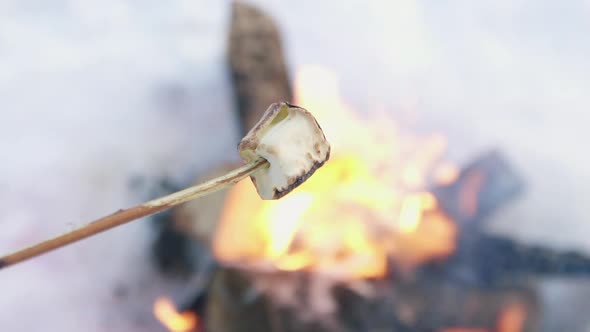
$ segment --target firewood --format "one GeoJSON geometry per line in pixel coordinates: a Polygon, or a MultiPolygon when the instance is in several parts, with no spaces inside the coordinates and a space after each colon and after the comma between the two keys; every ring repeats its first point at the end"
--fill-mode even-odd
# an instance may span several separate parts
{"type": "Polygon", "coordinates": [[[231,331],[235,332],[246,331],[272,331],[271,322],[271,318],[268,314],[268,304],[265,298],[260,296],[253,291],[251,281],[247,275],[231,269],[221,268],[213,275],[212,284],[208,292],[208,299],[205,319],[206,331],[231,331]]]}
{"type": "Polygon", "coordinates": [[[313,295],[308,283],[316,276],[303,271],[285,273],[277,272],[264,275],[234,268],[222,267],[215,274],[212,285],[208,291],[208,301],[205,313],[206,330],[210,331],[309,332],[321,332],[340,331],[344,332],[413,331],[441,331],[466,328],[496,331],[509,310],[517,310],[519,331],[526,332],[536,331],[539,318],[540,305],[533,285],[525,281],[485,288],[457,283],[450,279],[421,276],[407,280],[385,278],[366,282],[377,290],[372,296],[362,295],[343,285],[336,285],[330,294],[338,304],[335,312],[320,319],[307,319],[305,304],[313,295]],[[279,279],[298,280],[296,296],[300,302],[300,306],[285,306],[278,303],[271,293],[257,291],[255,284],[262,282],[271,282],[279,279]]]}
{"type": "Polygon", "coordinates": [[[503,154],[496,150],[491,150],[478,155],[468,164],[462,168],[456,181],[449,184],[432,188],[433,193],[444,211],[464,230],[471,227],[470,231],[480,231],[485,225],[485,221],[489,220],[491,215],[500,210],[501,207],[518,197],[526,190],[526,184],[519,172],[510,164],[503,154]]]}
{"type": "Polygon", "coordinates": [[[267,105],[279,100],[292,101],[292,91],[290,81],[288,77],[279,29],[272,18],[254,6],[241,2],[233,2],[228,49],[228,62],[236,98],[242,133],[244,133],[255,125],[261,117],[263,111],[267,105]]]}

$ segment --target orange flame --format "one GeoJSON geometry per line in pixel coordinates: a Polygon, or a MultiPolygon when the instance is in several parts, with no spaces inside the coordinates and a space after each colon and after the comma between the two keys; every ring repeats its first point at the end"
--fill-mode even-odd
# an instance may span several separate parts
{"type": "Polygon", "coordinates": [[[260,201],[250,181],[242,181],[230,190],[213,243],[213,250],[217,258],[224,262],[284,270],[308,270],[345,279],[379,277],[386,273],[388,258],[392,258],[402,265],[412,266],[426,260],[449,255],[454,249],[456,231],[451,221],[440,211],[435,196],[423,189],[431,181],[448,183],[456,178],[456,170],[452,165],[439,163],[447,144],[445,138],[438,135],[423,137],[404,135],[388,117],[373,119],[361,117],[340,100],[335,74],[319,67],[306,67],[297,74],[296,85],[296,103],[313,111],[332,146],[332,159],[306,182],[287,196],[277,201],[260,201]]]}
{"type": "Polygon", "coordinates": [[[520,332],[524,331],[527,313],[526,307],[522,304],[518,302],[514,302],[505,306],[499,316],[497,324],[497,332],[520,332]]]}
{"type": "Polygon", "coordinates": [[[193,331],[197,328],[198,318],[193,312],[187,312],[179,313],[170,299],[166,298],[159,298],[154,302],[153,311],[155,316],[170,332],[186,332],[193,331]]]}
{"type": "Polygon", "coordinates": [[[437,166],[437,167],[434,171],[434,179],[437,184],[442,185],[447,185],[452,183],[456,181],[459,175],[459,171],[456,166],[448,162],[444,162],[437,166]]]}

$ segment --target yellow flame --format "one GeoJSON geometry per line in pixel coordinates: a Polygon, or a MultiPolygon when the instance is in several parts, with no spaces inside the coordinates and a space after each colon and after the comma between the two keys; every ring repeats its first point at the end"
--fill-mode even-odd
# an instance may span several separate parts
{"type": "Polygon", "coordinates": [[[195,313],[189,312],[179,313],[172,302],[167,298],[159,298],[154,302],[153,311],[155,316],[170,332],[186,332],[193,331],[197,327],[198,319],[195,313]]]}
{"type": "Polygon", "coordinates": [[[269,221],[268,227],[264,231],[267,233],[265,238],[269,240],[266,256],[272,259],[276,259],[284,255],[297,231],[298,227],[302,221],[302,215],[312,202],[312,196],[306,193],[294,193],[283,198],[280,205],[267,205],[267,208],[260,217],[269,221]]]}
{"type": "Polygon", "coordinates": [[[399,228],[404,233],[411,233],[417,230],[418,225],[422,219],[424,211],[434,209],[436,206],[436,199],[431,193],[423,192],[424,193],[411,194],[403,199],[399,220],[399,228]]]}

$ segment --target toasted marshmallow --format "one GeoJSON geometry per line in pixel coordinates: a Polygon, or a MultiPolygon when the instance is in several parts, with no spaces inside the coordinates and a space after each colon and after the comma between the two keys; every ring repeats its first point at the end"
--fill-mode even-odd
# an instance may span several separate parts
{"type": "Polygon", "coordinates": [[[259,170],[251,175],[251,179],[262,199],[277,199],[287,194],[301,184],[329,159],[330,147],[319,125],[311,113],[300,107],[283,102],[272,104],[266,111],[262,118],[248,133],[242,140],[238,147],[240,155],[245,162],[252,162],[261,158],[269,161],[269,166],[259,170]]]}

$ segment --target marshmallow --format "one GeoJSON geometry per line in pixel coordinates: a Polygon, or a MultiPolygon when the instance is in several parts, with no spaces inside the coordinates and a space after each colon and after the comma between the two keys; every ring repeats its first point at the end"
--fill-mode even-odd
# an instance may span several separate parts
{"type": "Polygon", "coordinates": [[[266,111],[261,119],[248,133],[242,140],[238,147],[240,155],[245,162],[249,163],[262,158],[269,162],[269,166],[256,171],[250,177],[262,199],[277,199],[287,194],[306,180],[329,159],[330,147],[318,123],[311,113],[302,108],[285,102],[272,104],[266,111]]]}

